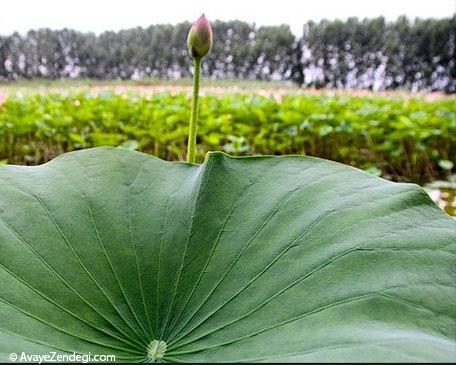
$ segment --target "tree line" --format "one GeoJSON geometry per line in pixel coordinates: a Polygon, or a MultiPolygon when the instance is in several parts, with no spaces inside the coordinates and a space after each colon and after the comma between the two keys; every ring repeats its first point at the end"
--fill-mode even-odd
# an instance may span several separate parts
{"type": "MultiPolygon", "coordinates": [[[[345,21],[335,20],[310,21],[305,24],[301,36],[295,36],[287,25],[275,26],[259,26],[240,21],[214,21],[213,26],[215,43],[211,54],[205,59],[203,72],[215,78],[236,78],[258,80],[289,80],[304,86],[338,88],[357,88],[383,90],[401,87],[413,90],[439,90],[451,93],[456,91],[455,49],[456,45],[456,16],[444,19],[420,19],[410,20],[403,16],[394,21],[387,21],[382,17],[367,19],[350,18],[345,21]]],[[[46,29],[32,30],[24,35],[16,33],[0,37],[0,80],[47,78],[141,79],[146,77],[171,78],[189,77],[191,73],[191,65],[185,44],[190,24],[185,22],[174,25],[152,25],[146,28],[139,27],[115,32],[107,31],[98,35],[69,29],[57,30],[46,29]]]]}

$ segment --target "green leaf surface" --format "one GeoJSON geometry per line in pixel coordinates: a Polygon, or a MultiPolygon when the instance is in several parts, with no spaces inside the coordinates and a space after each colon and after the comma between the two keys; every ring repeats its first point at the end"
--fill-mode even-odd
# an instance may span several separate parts
{"type": "Polygon", "coordinates": [[[7,359],[10,352],[47,353],[115,354],[118,361],[146,361],[153,358],[168,361],[455,361],[455,274],[456,222],[443,213],[417,185],[392,183],[356,169],[325,160],[300,156],[232,158],[222,153],[210,153],[202,165],[168,162],[127,149],[99,148],[66,154],[44,165],[34,167],[0,166],[0,359],[7,359]]]}

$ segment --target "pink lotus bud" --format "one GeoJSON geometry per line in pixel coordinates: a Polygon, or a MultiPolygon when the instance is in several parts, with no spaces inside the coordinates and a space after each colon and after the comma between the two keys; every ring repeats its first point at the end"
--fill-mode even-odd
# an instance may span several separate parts
{"type": "Polygon", "coordinates": [[[213,38],[211,24],[203,14],[196,22],[194,22],[188,34],[187,43],[188,48],[189,52],[193,58],[201,58],[208,54],[212,46],[213,38]]]}

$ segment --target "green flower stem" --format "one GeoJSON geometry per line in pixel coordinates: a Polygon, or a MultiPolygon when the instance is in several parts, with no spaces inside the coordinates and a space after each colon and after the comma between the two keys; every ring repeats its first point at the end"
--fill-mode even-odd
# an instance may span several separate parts
{"type": "Polygon", "coordinates": [[[201,57],[194,57],[194,72],[193,95],[190,123],[189,132],[188,142],[187,157],[187,162],[191,163],[195,163],[196,141],[197,130],[198,114],[198,103],[200,82],[201,66],[201,57]]]}

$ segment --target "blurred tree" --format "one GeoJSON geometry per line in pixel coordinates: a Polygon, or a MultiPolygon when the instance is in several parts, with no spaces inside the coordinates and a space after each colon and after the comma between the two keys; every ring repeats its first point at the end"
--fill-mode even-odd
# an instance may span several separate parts
{"type": "MultiPolygon", "coordinates": [[[[266,80],[289,80],[305,86],[338,88],[363,88],[379,90],[401,87],[412,89],[442,90],[452,93],[456,91],[455,52],[456,32],[456,16],[444,19],[410,20],[402,16],[392,23],[381,17],[371,19],[323,20],[317,23],[310,21],[303,25],[303,36],[295,37],[287,25],[258,27],[254,24],[238,21],[214,21],[213,28],[215,41],[213,49],[204,64],[203,73],[215,78],[234,78],[266,80]]],[[[176,25],[162,24],[123,30],[117,32],[107,31],[99,35],[66,29],[57,31],[48,29],[33,30],[22,36],[18,33],[0,37],[0,80],[13,80],[21,78],[50,78],[140,79],[146,77],[177,78],[190,76],[190,64],[185,44],[190,23],[185,22],[176,25]]]]}

